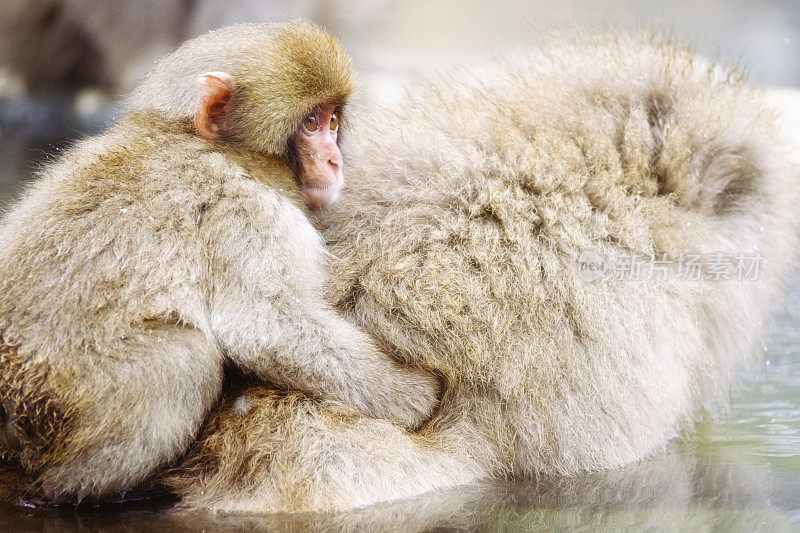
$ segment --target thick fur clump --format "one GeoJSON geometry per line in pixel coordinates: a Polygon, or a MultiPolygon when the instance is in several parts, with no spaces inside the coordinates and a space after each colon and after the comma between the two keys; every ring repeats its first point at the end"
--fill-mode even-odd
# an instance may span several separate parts
{"type": "Polygon", "coordinates": [[[173,477],[187,507],[227,510],[334,510],[392,500],[481,477],[502,475],[573,474],[617,467],[658,451],[675,432],[729,385],[732,372],[754,356],[758,334],[794,256],[797,220],[797,158],[764,94],[746,84],[740,76],[659,38],[618,36],[575,44],[560,44],[535,55],[432,81],[387,106],[367,106],[356,114],[349,149],[350,182],[340,203],[321,217],[322,231],[332,254],[335,277],[329,295],[336,306],[406,361],[444,375],[447,387],[440,411],[421,436],[406,437],[401,430],[369,419],[348,420],[319,404],[303,415],[276,416],[275,398],[254,395],[248,417],[237,417],[229,404],[217,409],[208,435],[186,460],[193,466],[173,477]],[[636,281],[610,273],[591,284],[582,279],[576,263],[586,250],[617,266],[633,255],[667,261],[670,275],[636,281]],[[714,280],[714,257],[761,257],[756,279],[714,280]],[[248,472],[245,498],[232,473],[278,441],[280,450],[263,473],[248,472]],[[688,255],[699,255],[699,277],[677,271],[688,255]],[[369,447],[354,449],[349,443],[365,436],[369,447]],[[304,476],[323,471],[310,490],[304,476]],[[308,424],[319,424],[311,438],[308,424]]]}
{"type": "Polygon", "coordinates": [[[201,329],[208,323],[201,289],[209,274],[201,267],[206,261],[198,219],[203,204],[214,205],[222,183],[213,184],[209,169],[220,162],[206,144],[187,135],[185,128],[166,126],[160,131],[147,125],[152,117],[133,117],[112,128],[106,135],[77,144],[64,159],[46,168],[21,201],[7,213],[0,228],[2,287],[0,318],[3,405],[25,445],[16,456],[31,473],[42,473],[42,482],[79,497],[118,490],[139,482],[148,471],[178,454],[189,442],[222,384],[222,355],[201,329]],[[158,147],[182,145],[198,155],[176,174],[158,147]],[[189,403],[174,382],[190,377],[195,382],[189,403]],[[169,365],[153,363],[162,353],[170,353],[169,365]],[[146,393],[152,386],[163,392],[158,396],[146,393]],[[120,444],[130,441],[135,453],[120,444]]]}
{"type": "MultiPolygon", "coordinates": [[[[459,448],[457,441],[408,434],[389,421],[363,418],[355,409],[327,402],[317,402],[302,394],[251,387],[232,390],[206,422],[196,444],[191,447],[187,461],[165,475],[172,490],[187,495],[182,502],[183,507],[223,509],[227,511],[251,511],[255,500],[263,508],[276,512],[330,508],[351,508],[354,501],[362,501],[367,493],[369,501],[381,501],[387,493],[410,497],[430,489],[426,480],[433,478],[453,479],[452,464],[446,459],[459,448]],[[364,470],[381,470],[381,478],[363,478],[364,470]],[[239,430],[243,425],[260,429],[252,434],[239,430]],[[294,479],[290,488],[284,484],[288,475],[294,479]],[[399,457],[395,450],[403,450],[399,457]]],[[[466,469],[461,474],[461,482],[467,482],[475,477],[466,469]]]]}

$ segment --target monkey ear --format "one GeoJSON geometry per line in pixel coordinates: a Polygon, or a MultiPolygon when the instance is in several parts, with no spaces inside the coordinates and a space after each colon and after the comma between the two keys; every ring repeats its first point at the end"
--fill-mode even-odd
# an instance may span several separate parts
{"type": "Polygon", "coordinates": [[[228,126],[228,114],[232,105],[235,89],[235,83],[232,75],[222,72],[207,72],[200,75],[198,79],[200,86],[200,99],[194,115],[194,125],[198,134],[207,139],[220,139],[226,133],[228,126]]]}

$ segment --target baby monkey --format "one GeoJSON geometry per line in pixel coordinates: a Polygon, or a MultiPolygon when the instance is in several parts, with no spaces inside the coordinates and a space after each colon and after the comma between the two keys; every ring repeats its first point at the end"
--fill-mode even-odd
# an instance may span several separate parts
{"type": "Polygon", "coordinates": [[[305,215],[334,201],[343,183],[343,161],[337,142],[344,108],[355,82],[349,58],[334,38],[309,23],[237,25],[193,39],[160,62],[127,101],[123,118],[102,135],[82,141],[39,173],[39,178],[4,217],[0,229],[0,423],[0,452],[38,478],[45,497],[72,501],[124,492],[185,451],[221,390],[225,360],[278,387],[301,390],[317,398],[352,405],[366,415],[390,419],[414,429],[431,415],[439,395],[436,377],[397,364],[376,348],[372,340],[323,302],[326,272],[324,243],[305,215]]]}

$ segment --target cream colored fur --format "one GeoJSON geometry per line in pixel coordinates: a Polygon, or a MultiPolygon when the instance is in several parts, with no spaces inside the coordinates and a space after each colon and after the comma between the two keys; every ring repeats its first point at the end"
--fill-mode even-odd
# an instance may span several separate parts
{"type": "Polygon", "coordinates": [[[306,217],[286,142],[310,108],[349,96],[352,78],[348,58],[331,36],[308,23],[248,25],[208,35],[179,49],[154,70],[120,122],[103,135],[80,142],[57,161],[44,167],[22,199],[0,221],[0,394],[2,418],[2,460],[18,462],[49,498],[73,501],[126,491],[184,452],[221,391],[225,361],[274,386],[306,391],[311,397],[347,404],[370,416],[388,418],[412,429],[429,417],[437,402],[437,378],[397,364],[377,349],[372,340],[323,301],[327,277],[326,254],[321,237],[306,217]],[[237,129],[222,141],[204,140],[191,127],[197,79],[205,70],[226,71],[239,83],[230,117],[237,129]],[[250,52],[244,57],[216,54],[228,44],[234,50],[250,52]],[[167,107],[160,97],[177,98],[178,103],[167,107]]]}
{"type": "Polygon", "coordinates": [[[406,362],[429,369],[445,377],[446,389],[438,415],[418,434],[410,437],[401,428],[298,397],[247,387],[247,414],[235,411],[233,399],[218,408],[183,465],[168,478],[188,508],[230,511],[331,511],[410,497],[428,491],[491,476],[571,475],[619,467],[658,451],[706,405],[728,389],[733,372],[754,358],[759,333],[795,257],[798,185],[798,139],[791,140],[765,94],[722,67],[697,59],[692,52],[659,38],[620,36],[557,44],[541,52],[411,86],[406,97],[388,107],[374,105],[355,110],[348,154],[349,181],[341,201],[319,220],[334,261],[330,300],[343,312],[406,362]],[[662,256],[677,263],[682,254],[759,254],[763,259],[757,281],[622,280],[582,282],[575,264],[585,249],[611,260],[634,254],[662,256]]]}

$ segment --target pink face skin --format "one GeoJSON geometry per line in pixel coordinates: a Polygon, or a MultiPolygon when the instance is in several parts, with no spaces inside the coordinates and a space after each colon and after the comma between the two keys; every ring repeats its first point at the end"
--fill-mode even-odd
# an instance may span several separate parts
{"type": "Polygon", "coordinates": [[[336,199],[344,183],[342,155],[337,144],[338,130],[338,109],[332,106],[324,106],[316,109],[306,117],[294,137],[294,143],[300,163],[300,184],[306,203],[310,209],[320,209],[336,199]]]}

